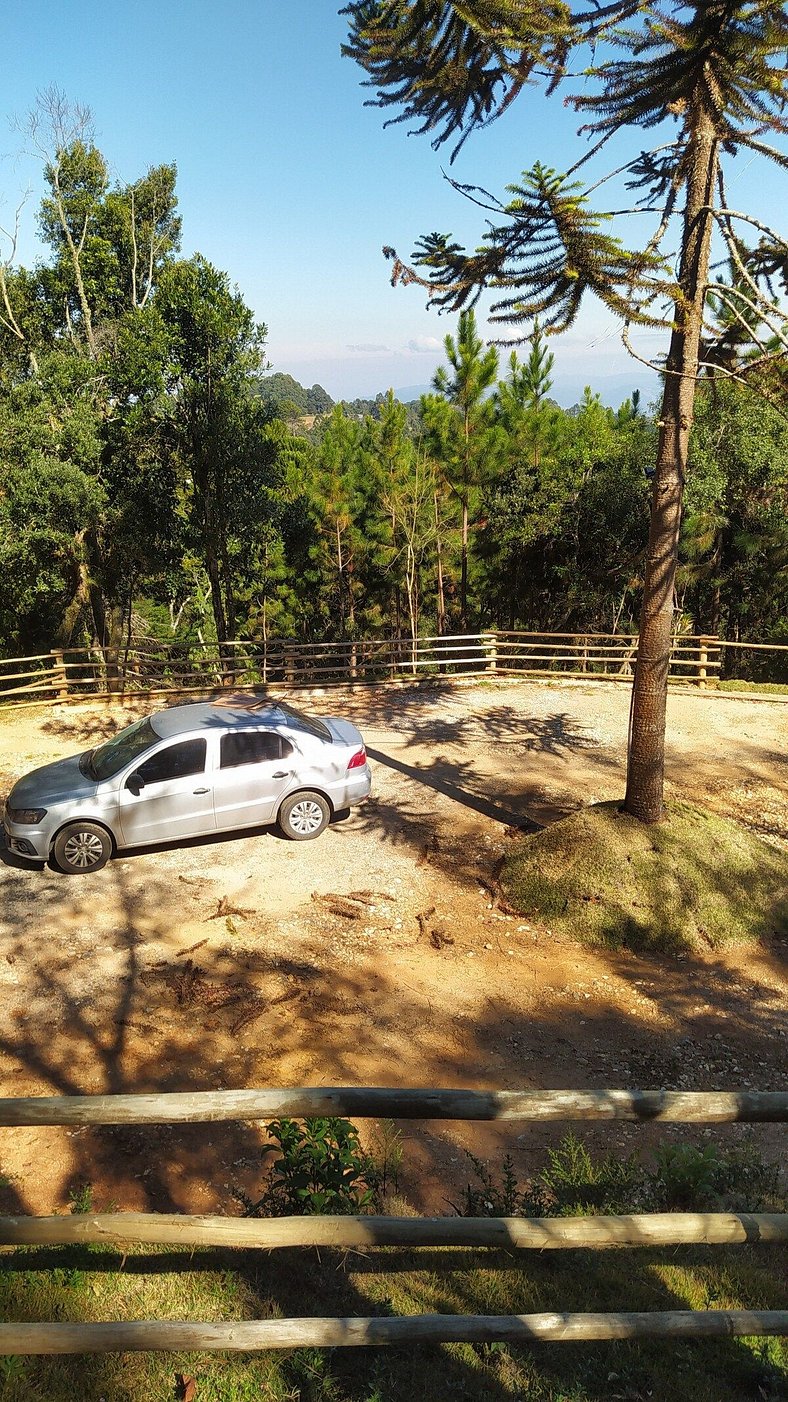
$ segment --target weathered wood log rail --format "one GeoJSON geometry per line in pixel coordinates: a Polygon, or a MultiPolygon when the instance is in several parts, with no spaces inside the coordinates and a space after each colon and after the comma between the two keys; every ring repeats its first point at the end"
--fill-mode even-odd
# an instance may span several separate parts
{"type": "Polygon", "coordinates": [[[122,1213],[43,1217],[0,1217],[0,1245],[50,1246],[100,1244],[122,1247],[139,1244],[272,1250],[299,1247],[354,1249],[371,1247],[490,1248],[517,1250],[554,1250],[700,1244],[756,1244],[788,1241],[788,1214],[752,1213],[676,1213],[532,1219],[518,1217],[480,1218],[448,1217],[426,1218],[359,1216],[302,1216],[256,1219],[170,1214],[122,1213]]]}
{"type": "MultiPolygon", "coordinates": [[[[454,677],[558,675],[589,680],[626,680],[632,677],[638,642],[637,635],[489,631],[472,634],[307,643],[284,640],[235,640],[222,644],[136,643],[120,648],[59,649],[29,657],[0,659],[0,704],[52,704],[68,700],[178,695],[228,688],[302,687],[351,684],[356,685],[435,678],[447,681],[454,677]]],[[[673,641],[670,680],[706,687],[732,666],[731,659],[743,658],[743,674],[762,671],[766,662],[775,681],[788,680],[788,645],[730,642],[711,637],[678,634],[673,641]]]]}
{"type": "MultiPolygon", "coordinates": [[[[463,1247],[526,1250],[605,1249],[685,1245],[766,1244],[788,1241],[788,1214],[723,1212],[637,1214],[572,1218],[508,1218],[291,1217],[264,1219],[133,1213],[0,1218],[0,1245],[10,1248],[102,1244],[125,1249],[142,1244],[270,1250],[282,1248],[463,1247]]],[[[664,1090],[512,1091],[321,1087],[157,1094],[0,1099],[0,1126],[101,1125],[269,1120],[282,1115],[305,1117],[317,1115],[477,1121],[626,1120],[681,1123],[788,1122],[788,1093],[741,1090],[725,1092],[672,1092],[664,1090]]],[[[641,1313],[542,1313],[517,1316],[427,1315],[397,1318],[312,1318],[233,1322],[137,1321],[122,1323],[0,1323],[0,1355],[131,1351],[232,1350],[242,1351],[454,1342],[558,1343],[664,1337],[674,1339],[788,1334],[788,1311],[691,1310],[641,1313]]]]}
{"type": "Polygon", "coordinates": [[[473,1121],[637,1120],[681,1123],[788,1122],[788,1092],[761,1092],[746,1090],[723,1092],[676,1092],[664,1090],[616,1090],[583,1091],[565,1090],[487,1091],[459,1089],[396,1089],[384,1087],[311,1087],[301,1088],[52,1097],[0,1098],[0,1127],[31,1125],[101,1125],[270,1120],[285,1115],[300,1118],[319,1116],[371,1118],[438,1119],[473,1121]]]}
{"type": "Polygon", "coordinates": [[[458,1342],[508,1342],[524,1344],[635,1340],[648,1338],[691,1339],[765,1336],[788,1334],[788,1311],[748,1311],[716,1310],[633,1313],[544,1313],[515,1316],[427,1315],[408,1317],[302,1318],[224,1323],[148,1322],[78,1324],[0,1323],[0,1354],[62,1354],[142,1351],[175,1352],[289,1350],[307,1348],[370,1347],[458,1342]]]}

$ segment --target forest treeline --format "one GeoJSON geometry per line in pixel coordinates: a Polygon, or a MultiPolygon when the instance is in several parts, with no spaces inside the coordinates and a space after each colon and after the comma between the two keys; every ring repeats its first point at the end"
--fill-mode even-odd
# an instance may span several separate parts
{"type": "MultiPolygon", "coordinates": [[[[482,342],[472,311],[460,313],[431,393],[405,407],[390,393],[350,405],[334,404],[319,385],[307,390],[289,376],[266,373],[265,332],[227,274],[198,254],[183,257],[174,165],[153,168],[133,184],[112,183],[104,157],[66,108],[49,111],[51,134],[37,225],[46,253],[34,267],[22,267],[11,252],[0,268],[0,649],[5,657],[144,636],[165,640],[294,637],[306,640],[454,632],[492,627],[574,631],[633,631],[639,609],[657,425],[636,394],[612,411],[590,387],[572,410],[561,409],[551,397],[554,358],[538,325],[520,351],[505,355],[482,342]]],[[[788,424],[777,407],[732,381],[708,380],[701,386],[686,495],[677,601],[682,627],[726,637],[788,643],[788,424]]]]}

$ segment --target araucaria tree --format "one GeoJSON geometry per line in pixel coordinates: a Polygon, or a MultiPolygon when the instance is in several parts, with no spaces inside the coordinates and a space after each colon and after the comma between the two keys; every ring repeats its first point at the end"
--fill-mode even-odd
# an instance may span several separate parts
{"type": "Polygon", "coordinates": [[[748,375],[788,349],[787,327],[775,301],[773,279],[786,276],[788,245],[756,216],[731,209],[726,193],[725,166],[743,152],[788,167],[788,158],[771,142],[785,132],[788,20],[782,0],[697,0],[693,3],[610,0],[360,0],[346,6],[350,29],[346,52],[364,66],[379,105],[397,108],[396,121],[414,121],[436,146],[455,138],[455,153],[470,134],[500,116],[527,85],[543,82],[548,95],[579,76],[583,89],[566,100],[588,118],[589,147],[565,174],[535,162],[500,201],[478,187],[461,187],[491,216],[480,248],[468,252],[446,235],[423,236],[408,264],[389,248],[394,280],[428,287],[433,304],[456,310],[473,305],[484,290],[493,289],[491,320],[524,328],[510,339],[523,341],[534,318],[552,335],[570,326],[589,292],[621,319],[626,344],[632,324],[665,325],[668,344],[662,363],[663,391],[634,688],[625,807],[646,822],[662,816],[666,697],[683,492],[697,381],[704,368],[704,321],[715,242],[732,262],[737,279],[718,293],[755,355],[742,372],[728,358],[724,370],[748,375]],[[575,178],[615,135],[628,131],[636,144],[630,160],[613,173],[631,194],[623,214],[655,216],[657,225],[640,250],[627,247],[612,230],[613,212],[591,208],[589,191],[575,178]],[[639,143],[644,131],[658,132],[658,145],[644,152],[639,143]]]}

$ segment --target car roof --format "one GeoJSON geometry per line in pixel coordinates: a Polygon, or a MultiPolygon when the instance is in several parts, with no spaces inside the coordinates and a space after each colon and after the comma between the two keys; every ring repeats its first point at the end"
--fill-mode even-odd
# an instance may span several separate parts
{"type": "Polygon", "coordinates": [[[273,728],[287,723],[287,716],[274,702],[257,703],[253,708],[238,706],[224,706],[211,702],[197,702],[172,707],[150,716],[151,725],[159,738],[167,738],[195,730],[217,728],[226,729],[273,728]]]}

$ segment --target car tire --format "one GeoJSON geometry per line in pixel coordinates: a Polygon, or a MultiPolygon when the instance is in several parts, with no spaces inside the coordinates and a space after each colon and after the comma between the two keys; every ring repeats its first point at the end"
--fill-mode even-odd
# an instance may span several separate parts
{"type": "Polygon", "coordinates": [[[98,871],[106,865],[112,854],[113,846],[110,834],[100,825],[88,822],[72,822],[62,829],[57,835],[54,842],[52,852],[55,863],[63,874],[85,874],[98,871]]]}
{"type": "Polygon", "coordinates": [[[317,792],[302,791],[288,797],[281,806],[278,815],[278,825],[284,836],[291,840],[298,841],[312,840],[318,837],[328,825],[331,815],[330,805],[324,797],[317,792]]]}

